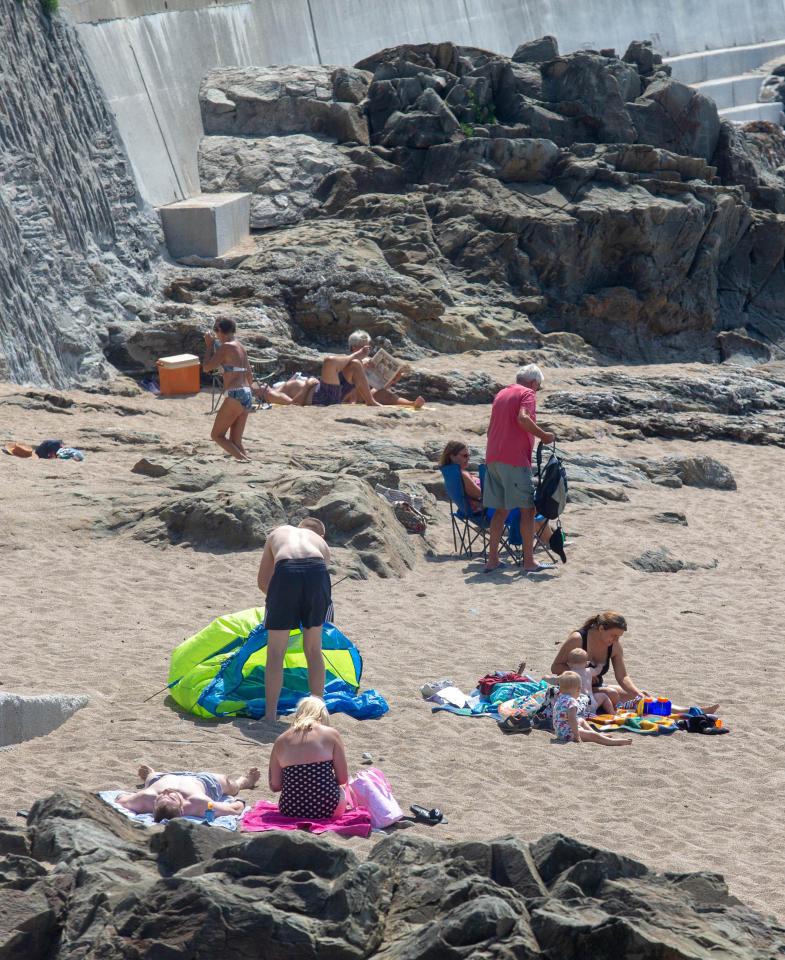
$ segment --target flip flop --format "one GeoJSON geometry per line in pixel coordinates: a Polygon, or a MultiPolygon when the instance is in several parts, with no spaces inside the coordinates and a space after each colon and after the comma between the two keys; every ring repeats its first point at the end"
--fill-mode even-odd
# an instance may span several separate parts
{"type": "Polygon", "coordinates": [[[535,574],[540,572],[544,572],[548,570],[554,569],[555,564],[549,563],[540,563],[535,569],[531,570],[526,570],[521,568],[524,575],[535,574]]]}
{"type": "Polygon", "coordinates": [[[504,569],[509,565],[505,562],[501,560],[498,565],[492,568],[484,567],[483,573],[487,574],[496,572],[497,570],[504,569]]]}
{"type": "Polygon", "coordinates": [[[433,824],[438,823],[448,823],[442,811],[437,808],[433,808],[429,810],[417,804],[413,804],[409,807],[416,819],[425,821],[433,824]]]}

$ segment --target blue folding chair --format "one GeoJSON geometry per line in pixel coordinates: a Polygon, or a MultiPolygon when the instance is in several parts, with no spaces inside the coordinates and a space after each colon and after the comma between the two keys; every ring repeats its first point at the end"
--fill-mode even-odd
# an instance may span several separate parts
{"type": "Polygon", "coordinates": [[[440,468],[450,504],[453,539],[455,552],[471,559],[476,543],[481,542],[483,559],[487,559],[487,534],[489,519],[487,510],[473,511],[465,493],[460,465],[449,464],[440,468]]]}

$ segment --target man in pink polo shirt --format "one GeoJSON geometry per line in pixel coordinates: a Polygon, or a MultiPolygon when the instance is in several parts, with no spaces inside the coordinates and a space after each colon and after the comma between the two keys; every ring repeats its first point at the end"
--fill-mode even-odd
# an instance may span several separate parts
{"type": "Polygon", "coordinates": [[[536,564],[533,555],[534,529],[534,488],[531,466],[531,459],[535,437],[547,444],[554,442],[554,434],[541,429],[536,422],[536,393],[540,388],[544,379],[541,370],[533,363],[519,369],[516,375],[516,383],[501,390],[494,399],[488,431],[486,455],[487,471],[484,485],[483,506],[494,509],[489,530],[489,551],[485,571],[489,572],[500,567],[499,546],[504,524],[510,510],[520,507],[520,527],[523,549],[523,571],[531,572],[551,566],[536,564]]]}

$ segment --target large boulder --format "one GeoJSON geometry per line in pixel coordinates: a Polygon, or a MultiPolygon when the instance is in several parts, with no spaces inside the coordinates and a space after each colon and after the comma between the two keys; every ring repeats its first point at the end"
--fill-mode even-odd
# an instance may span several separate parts
{"type": "Polygon", "coordinates": [[[710,953],[734,960],[780,956],[785,948],[781,927],[731,897],[721,876],[708,873],[658,873],[638,861],[556,834],[529,845],[514,837],[441,843],[419,834],[396,833],[383,837],[363,859],[346,846],[302,832],[269,832],[255,835],[229,834],[219,828],[175,822],[151,831],[131,823],[90,795],[69,789],[34,804],[29,820],[35,858],[0,858],[0,955],[35,960],[99,960],[106,957],[207,957],[228,953],[239,958],[331,957],[337,960],[388,957],[404,960],[463,960],[468,957],[579,960],[589,955],[600,960],[632,955],[649,960],[665,957],[701,960],[710,953]]]}
{"type": "Polygon", "coordinates": [[[354,95],[332,66],[298,66],[294,67],[237,67],[212,70],[204,78],[200,86],[199,97],[204,130],[207,135],[220,135],[262,137],[303,133],[323,136],[341,142],[368,143],[367,123],[359,105],[354,101],[338,100],[338,96],[354,95]]]}
{"type": "Polygon", "coordinates": [[[250,227],[257,229],[275,228],[297,223],[318,213],[321,206],[315,195],[323,179],[329,174],[348,165],[350,161],[332,142],[303,134],[256,138],[214,136],[202,138],[199,149],[199,173],[203,192],[240,191],[252,193],[250,227]]]}
{"type": "Polygon", "coordinates": [[[662,79],[652,82],[635,102],[626,105],[632,118],[639,141],[710,161],[715,153],[720,133],[720,122],[715,102],[687,85],[671,80],[662,79]]]}

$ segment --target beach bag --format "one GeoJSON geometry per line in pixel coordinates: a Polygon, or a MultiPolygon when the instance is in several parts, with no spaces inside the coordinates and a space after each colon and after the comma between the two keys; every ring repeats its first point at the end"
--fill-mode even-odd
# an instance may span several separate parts
{"type": "Polygon", "coordinates": [[[370,815],[372,827],[376,829],[384,828],[403,818],[403,812],[393,795],[391,785],[383,772],[374,766],[359,772],[349,783],[347,788],[348,798],[353,806],[367,810],[370,815]]]}
{"type": "Polygon", "coordinates": [[[543,443],[538,444],[536,456],[537,472],[537,484],[535,494],[535,507],[537,514],[549,520],[556,520],[566,507],[568,487],[566,472],[561,460],[556,453],[555,441],[545,467],[542,466],[542,455],[543,443]]]}
{"type": "Polygon", "coordinates": [[[424,516],[410,504],[405,502],[399,502],[394,504],[394,512],[397,519],[409,533],[418,534],[424,534],[427,527],[427,522],[424,516]]]}

